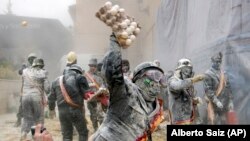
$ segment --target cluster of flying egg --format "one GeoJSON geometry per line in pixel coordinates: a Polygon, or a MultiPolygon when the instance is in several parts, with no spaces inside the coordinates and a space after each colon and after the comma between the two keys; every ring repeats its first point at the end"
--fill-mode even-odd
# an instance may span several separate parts
{"type": "Polygon", "coordinates": [[[119,7],[121,6],[117,5],[112,5],[112,3],[108,1],[102,6],[96,14],[96,17],[102,21],[108,26],[111,27],[113,32],[114,32],[122,47],[125,48],[129,47],[136,38],[140,31],[140,27],[137,22],[134,21],[134,18],[130,17],[125,13],[125,9],[119,7]]]}

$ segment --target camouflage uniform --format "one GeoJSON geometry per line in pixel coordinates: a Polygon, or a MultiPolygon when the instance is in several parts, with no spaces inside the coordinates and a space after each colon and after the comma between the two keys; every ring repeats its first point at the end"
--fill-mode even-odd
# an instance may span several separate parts
{"type": "MultiPolygon", "coordinates": [[[[97,76],[99,76],[102,80],[104,82],[100,82],[103,83],[102,86],[103,87],[107,89],[108,85],[106,81],[105,77],[101,72],[103,64],[102,62],[99,62],[97,66],[97,76]]],[[[107,105],[101,104],[101,110],[99,110],[103,113],[101,117],[101,122],[102,122],[108,107],[107,105]]],[[[108,98],[109,97],[109,93],[107,93],[108,98]]]]}
{"type": "MultiPolygon", "coordinates": [[[[86,141],[88,137],[88,132],[87,125],[83,109],[79,108],[75,108],[66,103],[62,94],[60,86],[59,78],[58,78],[54,81],[53,81],[50,95],[48,97],[49,103],[49,107],[50,111],[54,111],[55,109],[55,102],[57,103],[59,114],[59,118],[63,137],[63,141],[72,141],[73,137],[73,126],[75,127],[78,132],[79,136],[79,141],[86,141]]],[[[81,70],[77,73],[74,69],[74,67],[78,65],[72,65],[70,69],[68,70],[66,74],[64,74],[63,81],[64,86],[70,97],[74,103],[80,105],[80,107],[84,107],[84,103],[83,101],[84,95],[89,89],[89,87],[87,81],[85,77],[81,75],[81,70]]]]}
{"type": "Polygon", "coordinates": [[[47,95],[48,94],[50,90],[50,86],[49,82],[47,78],[47,71],[44,70],[39,68],[31,67],[33,68],[27,68],[23,70],[23,75],[22,73],[23,81],[23,89],[22,102],[23,122],[21,128],[22,133],[27,133],[30,131],[31,127],[32,126],[38,123],[43,123],[44,121],[44,105],[45,100],[44,91],[47,95]]]}
{"type": "MultiPolygon", "coordinates": [[[[106,116],[103,122],[99,128],[96,132],[92,137],[94,141],[129,141],[142,140],[146,136],[150,136],[150,132],[146,132],[151,128],[150,124],[155,118],[155,116],[159,114],[160,111],[162,111],[162,106],[158,100],[154,99],[154,105],[152,109],[148,106],[146,101],[143,96],[144,94],[142,89],[141,89],[130,80],[124,78],[121,66],[122,68],[121,48],[117,41],[115,36],[111,35],[110,51],[104,59],[103,66],[103,70],[102,70],[106,77],[107,82],[110,93],[110,102],[106,116]]],[[[152,67],[156,69],[156,67],[152,67]]]]}
{"type": "MultiPolygon", "coordinates": [[[[93,126],[95,130],[95,132],[98,128],[98,123],[100,126],[102,122],[104,117],[104,112],[101,106],[102,106],[101,103],[96,100],[92,100],[94,101],[89,101],[87,102],[87,106],[90,112],[90,118],[93,126]]],[[[89,76],[90,74],[91,76],[97,83],[100,87],[106,87],[103,79],[97,72],[91,73],[92,72],[88,72],[89,76]]],[[[93,85],[90,90],[90,91],[95,92],[99,90],[94,86],[93,85]]],[[[93,84],[93,82],[91,80],[87,79],[89,84],[92,83],[92,86],[93,84]]]]}

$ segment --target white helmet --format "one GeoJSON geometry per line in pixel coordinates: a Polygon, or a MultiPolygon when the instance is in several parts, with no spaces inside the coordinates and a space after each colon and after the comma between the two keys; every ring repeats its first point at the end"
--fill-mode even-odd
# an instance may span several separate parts
{"type": "Polygon", "coordinates": [[[177,66],[176,70],[180,69],[187,66],[189,67],[193,67],[190,60],[185,58],[183,58],[179,60],[177,66]]]}

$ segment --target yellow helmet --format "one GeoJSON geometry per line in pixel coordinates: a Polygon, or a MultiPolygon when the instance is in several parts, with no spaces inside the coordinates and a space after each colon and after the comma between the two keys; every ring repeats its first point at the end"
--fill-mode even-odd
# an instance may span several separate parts
{"type": "Polygon", "coordinates": [[[67,62],[68,64],[72,64],[72,63],[76,62],[77,58],[76,53],[72,51],[68,53],[67,56],[67,62]]]}

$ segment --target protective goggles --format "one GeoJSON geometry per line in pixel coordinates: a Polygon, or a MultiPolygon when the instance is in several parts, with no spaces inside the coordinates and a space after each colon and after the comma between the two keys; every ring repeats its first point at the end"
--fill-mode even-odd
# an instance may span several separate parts
{"type": "Polygon", "coordinates": [[[97,67],[97,65],[91,64],[89,64],[89,67],[97,67]]]}
{"type": "Polygon", "coordinates": [[[158,70],[149,70],[145,72],[143,76],[146,76],[153,81],[158,82],[160,82],[161,81],[163,77],[163,73],[158,70]]]}

